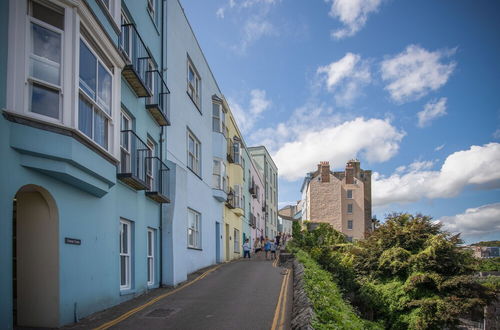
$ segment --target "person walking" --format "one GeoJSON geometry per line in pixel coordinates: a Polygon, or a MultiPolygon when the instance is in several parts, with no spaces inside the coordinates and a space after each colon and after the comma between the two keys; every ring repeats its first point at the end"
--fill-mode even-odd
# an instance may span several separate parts
{"type": "Polygon", "coordinates": [[[273,241],[275,240],[271,240],[270,245],[271,258],[272,260],[276,259],[276,254],[277,244],[273,241]]]}
{"type": "Polygon", "coordinates": [[[249,260],[251,258],[250,253],[251,248],[250,246],[249,239],[246,239],[244,244],[243,245],[244,258],[246,258],[248,255],[249,260]]]}
{"type": "Polygon", "coordinates": [[[266,260],[268,260],[269,256],[269,252],[271,249],[271,242],[267,239],[266,239],[264,247],[266,260]]]}
{"type": "Polygon", "coordinates": [[[278,233],[276,237],[275,238],[276,245],[279,247],[280,246],[281,234],[282,233],[278,233]]]}
{"type": "Polygon", "coordinates": [[[262,246],[259,238],[256,238],[254,242],[254,252],[257,257],[258,252],[259,254],[262,249],[262,246]]]}

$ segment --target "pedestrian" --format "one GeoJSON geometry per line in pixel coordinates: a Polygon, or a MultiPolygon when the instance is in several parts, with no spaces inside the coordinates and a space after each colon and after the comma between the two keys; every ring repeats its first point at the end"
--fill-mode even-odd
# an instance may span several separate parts
{"type": "Polygon", "coordinates": [[[264,247],[266,260],[268,260],[269,254],[270,249],[271,251],[271,242],[267,239],[266,239],[264,247]]]}
{"type": "Polygon", "coordinates": [[[246,239],[244,244],[243,245],[244,258],[246,258],[247,255],[250,260],[250,251],[251,247],[250,246],[249,239],[246,239]]]}
{"type": "Polygon", "coordinates": [[[271,240],[270,250],[271,254],[271,259],[276,259],[276,254],[277,244],[273,241],[275,240],[271,240]]]}
{"type": "Polygon", "coordinates": [[[278,233],[276,237],[275,238],[276,242],[275,240],[277,246],[279,247],[280,246],[281,234],[282,233],[278,233]]]}
{"type": "Polygon", "coordinates": [[[256,238],[254,244],[254,250],[256,255],[260,252],[262,248],[261,243],[259,238],[256,238]]]}

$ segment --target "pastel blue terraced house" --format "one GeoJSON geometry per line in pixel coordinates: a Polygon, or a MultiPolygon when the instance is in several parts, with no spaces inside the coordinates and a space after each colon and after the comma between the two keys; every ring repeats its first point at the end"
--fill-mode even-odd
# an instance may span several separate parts
{"type": "MultiPolygon", "coordinates": [[[[0,305],[0,329],[10,329],[16,326],[58,327],[131,298],[163,283],[174,283],[170,240],[176,233],[170,232],[172,223],[180,222],[183,242],[187,240],[187,209],[174,220],[168,206],[171,201],[169,190],[178,179],[169,172],[167,152],[176,146],[184,148],[189,143],[185,125],[182,139],[168,132],[170,123],[188,109],[178,108],[170,116],[169,92],[167,66],[167,39],[166,2],[161,0],[1,0],[0,5],[0,155],[0,305]]],[[[183,74],[177,82],[186,97],[187,75],[186,53],[179,69],[183,74]]],[[[211,141],[211,134],[197,131],[196,123],[189,126],[201,141],[211,141]]],[[[192,206],[196,211],[215,222],[214,218],[200,206],[192,206]]],[[[186,272],[196,268],[198,260],[193,260],[186,272]]],[[[180,163],[189,162],[185,150],[180,163]]],[[[215,262],[215,252],[204,263],[215,262]]],[[[207,117],[212,108],[205,104],[207,117]]],[[[207,132],[212,120],[207,118],[207,132]]],[[[186,193],[176,192],[177,199],[186,193]]],[[[213,201],[211,192],[206,200],[213,201]]],[[[203,169],[208,181],[208,169],[203,169]]]]}

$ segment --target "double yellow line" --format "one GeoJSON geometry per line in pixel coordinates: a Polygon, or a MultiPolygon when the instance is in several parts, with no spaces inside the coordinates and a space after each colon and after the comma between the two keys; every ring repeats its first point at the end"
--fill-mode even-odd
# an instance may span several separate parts
{"type": "Polygon", "coordinates": [[[128,318],[134,314],[159,301],[187,287],[202,279],[215,270],[222,266],[222,264],[210,269],[199,276],[193,280],[171,291],[152,299],[146,303],[135,308],[108,322],[103,324],[93,330],[104,330],[109,328],[123,321],[128,318]]]}
{"type": "Polygon", "coordinates": [[[287,292],[288,284],[290,276],[290,270],[287,269],[284,277],[282,283],[279,298],[276,307],[272,325],[271,330],[284,329],[285,327],[286,316],[285,315],[287,303],[287,292]]]}

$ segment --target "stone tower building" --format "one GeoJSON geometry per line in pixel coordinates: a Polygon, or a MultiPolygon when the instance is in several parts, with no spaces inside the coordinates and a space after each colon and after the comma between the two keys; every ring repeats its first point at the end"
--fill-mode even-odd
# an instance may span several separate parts
{"type": "Polygon", "coordinates": [[[367,233],[371,231],[371,170],[361,170],[359,160],[351,160],[347,163],[344,171],[336,172],[331,171],[329,162],[320,162],[316,171],[307,174],[301,189],[302,195],[302,219],[314,222],[324,222],[329,223],[336,229],[342,232],[350,239],[361,239],[365,237],[367,233]]]}

